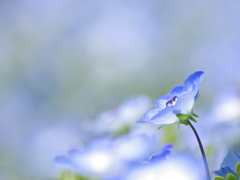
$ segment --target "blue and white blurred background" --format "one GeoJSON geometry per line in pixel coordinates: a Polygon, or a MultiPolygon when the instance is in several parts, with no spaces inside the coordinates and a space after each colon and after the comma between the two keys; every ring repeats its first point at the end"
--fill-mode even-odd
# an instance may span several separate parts
{"type": "Polygon", "coordinates": [[[140,133],[148,134],[160,147],[167,143],[173,143],[174,149],[173,154],[184,153],[192,155],[201,162],[200,152],[196,141],[189,127],[179,126],[164,127],[158,131],[157,126],[143,125],[135,123],[145,111],[154,106],[155,99],[169,92],[173,86],[182,84],[186,77],[197,70],[202,70],[207,72],[201,85],[200,96],[195,108],[196,113],[201,116],[195,125],[205,146],[211,170],[216,170],[229,149],[240,152],[240,117],[240,2],[236,0],[229,1],[221,0],[208,1],[204,0],[190,1],[164,0],[102,1],[66,0],[34,1],[26,0],[16,1],[0,1],[0,180],[48,180],[57,178],[61,172],[60,167],[54,163],[54,157],[66,153],[70,148],[83,147],[91,141],[104,135],[125,134],[117,128],[122,126],[121,122],[128,125],[126,130],[136,135],[140,133]]]}

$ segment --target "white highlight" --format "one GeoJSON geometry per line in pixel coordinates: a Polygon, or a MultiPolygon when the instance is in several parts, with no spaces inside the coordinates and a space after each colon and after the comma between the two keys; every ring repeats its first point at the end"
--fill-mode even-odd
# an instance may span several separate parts
{"type": "Polygon", "coordinates": [[[226,101],[226,102],[221,104],[215,108],[215,112],[218,120],[219,119],[221,121],[226,121],[234,119],[239,117],[240,115],[240,110],[239,112],[240,106],[240,99],[229,99],[227,100],[226,101]]]}

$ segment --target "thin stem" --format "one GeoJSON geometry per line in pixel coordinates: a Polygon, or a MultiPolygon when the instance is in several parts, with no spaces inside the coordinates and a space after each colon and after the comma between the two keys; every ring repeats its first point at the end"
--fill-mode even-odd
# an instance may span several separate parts
{"type": "Polygon", "coordinates": [[[195,135],[197,139],[201,152],[205,168],[207,179],[207,180],[211,180],[210,178],[210,174],[208,165],[205,153],[200,139],[194,127],[188,119],[188,122],[190,126],[194,132],[195,135]]]}

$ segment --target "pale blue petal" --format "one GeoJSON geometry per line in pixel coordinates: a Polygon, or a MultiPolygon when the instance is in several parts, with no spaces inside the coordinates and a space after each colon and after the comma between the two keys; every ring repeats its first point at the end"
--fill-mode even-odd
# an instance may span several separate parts
{"type": "Polygon", "coordinates": [[[69,157],[65,156],[59,156],[55,157],[55,162],[63,164],[66,164],[71,165],[71,159],[70,161],[69,157]]]}
{"type": "Polygon", "coordinates": [[[56,158],[55,156],[55,161],[58,163],[69,164],[70,161],[68,157],[64,156],[57,156],[56,158]]]}
{"type": "Polygon", "coordinates": [[[235,152],[234,153],[239,159],[240,162],[240,154],[239,154],[235,152]]]}
{"type": "Polygon", "coordinates": [[[201,71],[197,71],[189,76],[185,81],[183,86],[177,86],[172,89],[170,93],[161,97],[157,99],[156,104],[156,108],[151,109],[145,113],[139,121],[136,122],[141,123],[149,123],[159,125],[164,125],[174,123],[179,121],[175,114],[175,113],[190,114],[193,107],[195,101],[198,95],[199,89],[199,85],[202,79],[205,72],[201,71]],[[173,97],[177,97],[176,99],[173,97]],[[166,105],[168,104],[169,106],[166,105]]]}
{"type": "Polygon", "coordinates": [[[136,122],[140,123],[148,123],[158,125],[164,125],[174,123],[178,121],[177,115],[173,114],[173,110],[174,106],[170,106],[168,107],[167,107],[163,110],[162,111],[158,111],[158,108],[153,108],[146,112],[139,121],[136,122]]]}
{"type": "Polygon", "coordinates": [[[175,86],[171,91],[170,93],[172,97],[177,96],[178,97],[182,95],[184,91],[183,90],[183,86],[175,86]]]}
{"type": "Polygon", "coordinates": [[[81,153],[78,149],[72,149],[68,151],[68,155],[71,157],[77,156],[77,155],[81,153]]]}
{"type": "Polygon", "coordinates": [[[175,86],[171,91],[170,93],[157,99],[156,103],[156,107],[160,108],[158,109],[161,110],[163,109],[166,108],[166,103],[174,97],[176,96],[178,97],[182,95],[184,91],[183,90],[183,86],[175,86]]]}
{"type": "Polygon", "coordinates": [[[162,96],[161,97],[157,99],[156,103],[156,107],[160,110],[164,110],[162,109],[166,108],[166,103],[170,100],[172,99],[172,95],[170,94],[162,96]]]}
{"type": "Polygon", "coordinates": [[[55,157],[55,162],[58,163],[68,165],[71,167],[76,168],[78,168],[78,165],[74,163],[74,158],[78,156],[79,154],[80,156],[80,151],[79,151],[75,149],[72,149],[68,151],[68,155],[65,156],[63,155],[55,157]]]}
{"type": "Polygon", "coordinates": [[[183,114],[187,114],[191,113],[191,110],[193,106],[195,101],[195,97],[198,92],[198,91],[195,87],[194,85],[192,91],[185,93],[181,96],[178,99],[175,105],[174,112],[177,112],[183,114]]]}
{"type": "Polygon", "coordinates": [[[192,90],[193,86],[194,84],[198,90],[199,86],[199,85],[202,79],[203,79],[203,75],[206,73],[202,71],[198,71],[192,74],[186,79],[184,83],[183,88],[184,91],[188,91],[192,90]]]}
{"type": "Polygon", "coordinates": [[[146,160],[146,162],[150,162],[151,163],[156,162],[169,158],[170,155],[173,148],[173,145],[172,144],[168,144],[158,150],[146,160]]]}
{"type": "Polygon", "coordinates": [[[149,110],[141,117],[142,118],[138,121],[136,122],[138,123],[149,123],[150,120],[158,113],[159,113],[159,109],[157,108],[153,108],[149,110]]]}
{"type": "Polygon", "coordinates": [[[157,125],[165,125],[177,122],[179,121],[177,117],[173,112],[174,108],[174,106],[169,106],[167,107],[163,110],[158,113],[153,117],[151,119],[149,122],[149,123],[157,125]]]}
{"type": "Polygon", "coordinates": [[[143,157],[146,157],[155,145],[156,141],[152,138],[148,136],[145,134],[140,134],[138,135],[128,135],[124,136],[118,140],[114,141],[116,142],[115,147],[114,154],[118,155],[118,159],[119,158],[124,161],[138,161],[142,160],[143,157]]]}

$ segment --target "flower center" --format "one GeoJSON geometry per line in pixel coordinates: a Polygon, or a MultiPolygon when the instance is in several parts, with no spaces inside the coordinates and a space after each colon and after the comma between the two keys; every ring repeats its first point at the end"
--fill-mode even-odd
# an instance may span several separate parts
{"type": "Polygon", "coordinates": [[[172,99],[166,102],[166,106],[176,105],[175,104],[178,98],[179,97],[175,96],[173,97],[172,98],[172,99]]]}

